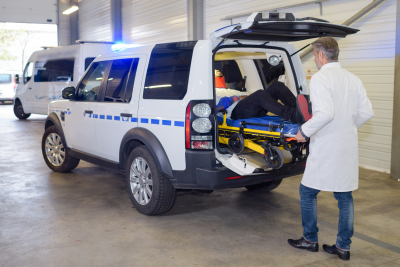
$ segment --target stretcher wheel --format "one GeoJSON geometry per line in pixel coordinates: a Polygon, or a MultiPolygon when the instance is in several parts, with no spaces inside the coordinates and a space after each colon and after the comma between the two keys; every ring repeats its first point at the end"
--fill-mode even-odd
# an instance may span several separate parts
{"type": "Polygon", "coordinates": [[[244,148],[244,138],[238,133],[233,133],[231,137],[229,139],[229,146],[233,151],[234,153],[238,154],[242,152],[244,148]]]}
{"type": "Polygon", "coordinates": [[[265,159],[273,169],[278,169],[282,167],[284,162],[284,157],[282,152],[279,148],[279,147],[272,146],[271,145],[270,150],[272,153],[270,156],[268,152],[267,155],[263,156],[265,157],[265,159]]]}

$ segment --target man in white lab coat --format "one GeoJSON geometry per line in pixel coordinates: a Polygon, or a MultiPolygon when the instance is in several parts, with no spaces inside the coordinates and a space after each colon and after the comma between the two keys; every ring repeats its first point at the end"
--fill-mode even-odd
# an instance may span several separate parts
{"type": "Polygon", "coordinates": [[[362,83],[358,77],[342,68],[338,60],[339,48],[335,39],[331,37],[322,37],[313,43],[315,59],[314,60],[319,70],[312,78],[310,82],[310,92],[313,117],[301,126],[295,138],[300,142],[304,142],[310,137],[310,151],[300,188],[300,200],[302,216],[302,223],[304,230],[302,238],[298,240],[288,239],[289,244],[295,247],[314,252],[318,252],[317,201],[317,194],[321,191],[331,191],[338,202],[339,212],[339,220],[337,240],[334,246],[323,245],[323,249],[329,253],[338,255],[342,260],[350,260],[350,246],[353,229],[354,208],[353,204],[352,191],[358,189],[358,142],[357,129],[373,117],[374,113],[372,107],[362,83]]]}

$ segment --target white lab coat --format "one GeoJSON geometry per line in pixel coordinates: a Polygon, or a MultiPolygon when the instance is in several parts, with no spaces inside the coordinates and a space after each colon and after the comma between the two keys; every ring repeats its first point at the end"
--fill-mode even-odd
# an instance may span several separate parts
{"type": "Polygon", "coordinates": [[[360,79],[356,76],[341,67],[340,63],[336,62],[331,62],[322,66],[321,70],[314,75],[310,82],[310,94],[312,105],[313,117],[301,127],[304,134],[310,137],[310,154],[308,158],[304,175],[303,174],[302,184],[308,187],[323,191],[342,192],[352,191],[358,189],[358,140],[357,129],[374,116],[371,103],[367,96],[366,91],[360,79]]]}

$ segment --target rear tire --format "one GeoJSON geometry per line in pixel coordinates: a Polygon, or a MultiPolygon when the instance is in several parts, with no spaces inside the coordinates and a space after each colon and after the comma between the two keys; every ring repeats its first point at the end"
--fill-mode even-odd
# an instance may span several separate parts
{"type": "Polygon", "coordinates": [[[146,146],[139,146],[132,151],[128,159],[126,167],[126,179],[128,195],[135,208],[141,213],[147,215],[154,215],[164,213],[170,210],[174,205],[176,197],[176,190],[165,176],[163,176],[150,152],[146,146]]]}
{"type": "Polygon", "coordinates": [[[44,159],[46,163],[50,169],[56,172],[68,172],[76,168],[79,164],[80,160],[70,155],[62,140],[61,136],[54,125],[46,129],[42,139],[42,154],[44,159]]]}
{"type": "Polygon", "coordinates": [[[14,113],[17,118],[22,119],[26,119],[32,114],[30,113],[24,113],[24,108],[23,110],[22,103],[20,101],[16,101],[14,105],[14,113]]]}
{"type": "Polygon", "coordinates": [[[245,187],[248,191],[258,193],[268,192],[273,190],[275,189],[281,184],[282,180],[282,179],[278,180],[273,180],[258,184],[252,185],[247,186],[245,187]]]}

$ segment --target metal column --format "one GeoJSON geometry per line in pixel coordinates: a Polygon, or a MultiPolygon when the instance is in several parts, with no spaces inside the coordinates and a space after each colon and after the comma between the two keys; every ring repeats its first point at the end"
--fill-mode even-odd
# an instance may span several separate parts
{"type": "Polygon", "coordinates": [[[396,25],[395,57],[394,93],[393,102],[393,114],[392,135],[391,158],[391,162],[390,177],[395,180],[400,181],[400,126],[400,0],[397,0],[396,25]]]}
{"type": "Polygon", "coordinates": [[[122,0],[111,0],[111,22],[112,40],[115,42],[122,42],[122,14],[121,16],[122,10],[121,12],[122,4],[122,0]]]}
{"type": "MultiPolygon", "coordinates": [[[[78,23],[79,15],[79,11],[75,11],[69,15],[70,23],[70,43],[71,45],[76,44],[76,40],[79,40],[79,32],[78,23]]],[[[78,6],[78,2],[74,0],[70,1],[70,6],[78,6]]]]}
{"type": "Polygon", "coordinates": [[[187,0],[187,5],[188,13],[187,11],[188,31],[188,40],[200,40],[205,39],[205,35],[204,10],[204,0],[187,0]]]}

